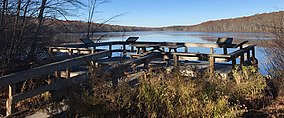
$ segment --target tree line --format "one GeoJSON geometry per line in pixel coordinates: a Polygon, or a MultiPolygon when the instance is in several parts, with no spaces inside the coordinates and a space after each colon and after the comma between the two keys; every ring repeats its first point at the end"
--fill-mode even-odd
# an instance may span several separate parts
{"type": "MultiPolygon", "coordinates": [[[[51,21],[49,22],[54,22],[54,25],[51,27],[53,27],[55,31],[59,32],[72,33],[87,33],[88,31],[88,23],[83,21],[58,20],[54,19],[50,19],[51,21]],[[61,23],[58,23],[59,22],[61,23]]],[[[102,23],[98,23],[92,22],[91,25],[92,32],[123,32],[140,31],[159,31],[164,30],[161,28],[154,28],[144,27],[128,26],[114,25],[102,23]]]]}
{"type": "Polygon", "coordinates": [[[272,25],[276,23],[274,22],[278,22],[279,24],[279,19],[284,16],[284,11],[280,11],[278,12],[266,13],[253,15],[253,16],[244,17],[227,19],[218,20],[205,22],[203,23],[191,26],[175,26],[167,27],[163,28],[163,30],[168,31],[168,30],[173,31],[191,31],[210,32],[266,32],[271,29],[267,27],[262,26],[265,24],[266,25],[272,25]]]}
{"type": "MultiPolygon", "coordinates": [[[[270,23],[277,21],[278,21],[279,17],[283,17],[284,11],[278,11],[280,12],[276,12],[268,13],[258,14],[251,16],[236,18],[218,20],[212,21],[208,21],[200,24],[189,26],[180,26],[158,27],[143,27],[127,26],[113,25],[101,23],[96,23],[92,22],[91,24],[92,28],[98,32],[121,32],[142,31],[190,31],[211,32],[266,32],[270,29],[266,27],[263,27],[263,24],[270,25],[266,23],[270,23]]],[[[61,20],[51,19],[54,23],[53,28],[58,32],[62,31],[66,33],[84,33],[88,32],[88,23],[83,21],[71,21],[61,20]]]]}

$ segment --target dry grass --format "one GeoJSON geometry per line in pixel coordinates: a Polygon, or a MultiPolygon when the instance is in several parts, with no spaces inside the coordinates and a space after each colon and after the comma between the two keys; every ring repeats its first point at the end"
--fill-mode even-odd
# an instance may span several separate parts
{"type": "Polygon", "coordinates": [[[113,87],[110,81],[102,81],[106,79],[93,77],[88,83],[82,84],[79,88],[75,88],[69,92],[70,94],[66,103],[69,105],[68,112],[70,116],[108,117],[189,117],[238,117],[248,110],[261,108],[268,102],[271,97],[266,95],[267,86],[265,78],[264,78],[254,70],[251,67],[236,71],[235,77],[239,75],[240,80],[237,84],[234,80],[212,80],[205,78],[194,78],[184,77],[180,75],[179,71],[168,74],[164,70],[152,72],[148,72],[139,78],[139,84],[135,87],[130,87],[127,82],[120,82],[119,86],[113,87]]]}

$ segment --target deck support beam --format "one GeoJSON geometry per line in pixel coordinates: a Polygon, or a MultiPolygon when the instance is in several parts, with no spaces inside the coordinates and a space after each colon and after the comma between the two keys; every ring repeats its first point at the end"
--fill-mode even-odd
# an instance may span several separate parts
{"type": "MultiPolygon", "coordinates": [[[[240,57],[240,65],[243,66],[244,64],[244,53],[242,53],[240,57]]],[[[243,48],[243,45],[240,45],[240,50],[244,49],[243,48]]]]}
{"type": "MultiPolygon", "coordinates": [[[[210,79],[214,79],[215,77],[215,57],[211,56],[209,58],[209,67],[210,79]]],[[[210,49],[210,54],[213,54],[214,52],[214,50],[212,46],[210,49]]]]}
{"type": "Polygon", "coordinates": [[[6,116],[8,116],[12,115],[14,111],[15,105],[13,102],[13,96],[16,92],[16,88],[15,84],[11,84],[13,85],[8,85],[8,97],[6,101],[6,116]]]}
{"type": "Polygon", "coordinates": [[[224,47],[223,50],[223,52],[226,56],[228,54],[227,47],[224,47]]]}
{"type": "Polygon", "coordinates": [[[246,58],[247,62],[250,62],[251,58],[250,60],[250,51],[247,51],[247,60],[246,58]]]}
{"type": "Polygon", "coordinates": [[[253,47],[252,50],[252,57],[255,58],[255,47],[253,47]]]}
{"type": "Polygon", "coordinates": [[[189,52],[188,51],[188,47],[185,47],[185,53],[189,52]]]}
{"type": "Polygon", "coordinates": [[[174,67],[177,67],[178,65],[178,57],[175,53],[173,56],[174,62],[174,67]]]}
{"type": "Polygon", "coordinates": [[[235,69],[236,61],[236,57],[232,57],[232,69],[235,69]]]}
{"type": "MultiPolygon", "coordinates": [[[[111,52],[112,48],[112,45],[109,45],[109,49],[111,52]]],[[[110,56],[107,57],[110,58],[112,57],[112,53],[110,56]]]]}

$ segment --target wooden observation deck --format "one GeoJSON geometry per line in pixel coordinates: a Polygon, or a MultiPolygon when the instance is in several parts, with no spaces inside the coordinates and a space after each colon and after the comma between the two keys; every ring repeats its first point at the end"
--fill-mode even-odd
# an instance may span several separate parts
{"type": "MultiPolygon", "coordinates": [[[[178,67],[187,65],[194,66],[208,70],[211,74],[212,79],[216,72],[219,73],[229,73],[235,65],[250,65],[254,63],[255,57],[255,45],[247,44],[248,40],[238,44],[226,43],[192,43],[184,42],[186,43],[172,42],[148,42],[126,41],[114,41],[112,42],[107,42],[83,44],[65,45],[53,47],[48,47],[51,59],[57,60],[57,58],[61,58],[60,60],[49,64],[14,73],[0,77],[0,89],[8,87],[8,97],[6,100],[6,115],[10,117],[14,112],[15,103],[38,95],[48,91],[57,91],[68,88],[70,85],[82,82],[88,78],[88,73],[86,65],[91,63],[94,64],[99,65],[99,67],[107,67],[104,72],[110,72],[114,73],[118,70],[127,71],[131,70],[130,74],[142,70],[151,68],[151,65],[163,65],[165,68],[170,67],[178,67]],[[16,84],[31,79],[37,78],[42,77],[48,78],[52,81],[45,85],[29,91],[23,92],[16,91],[16,84]],[[208,53],[192,52],[191,48],[208,48],[208,53]],[[221,53],[214,53],[216,49],[221,50],[221,53]],[[225,63],[217,63],[219,62],[227,62],[225,63]]],[[[114,83],[117,83],[117,80],[110,80],[114,83]]]]}

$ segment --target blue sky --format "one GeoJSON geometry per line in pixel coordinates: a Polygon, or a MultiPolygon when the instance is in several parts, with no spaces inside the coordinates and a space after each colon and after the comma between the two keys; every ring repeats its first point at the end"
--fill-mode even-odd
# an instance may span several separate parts
{"type": "MultiPolygon", "coordinates": [[[[211,20],[231,18],[253,15],[259,13],[264,13],[278,11],[284,11],[284,0],[108,0],[109,2],[105,4],[100,5],[97,9],[95,16],[94,22],[101,22],[111,17],[120,14],[124,14],[107,23],[112,24],[132,26],[138,26],[157,27],[161,26],[184,25],[192,25],[211,20]]],[[[80,16],[69,18],[75,20],[87,20],[87,12],[80,11],[80,16]]],[[[88,0],[84,0],[85,3],[88,3],[88,0]]]]}

